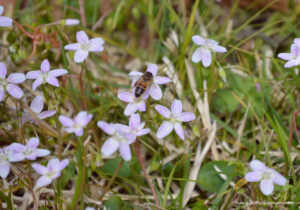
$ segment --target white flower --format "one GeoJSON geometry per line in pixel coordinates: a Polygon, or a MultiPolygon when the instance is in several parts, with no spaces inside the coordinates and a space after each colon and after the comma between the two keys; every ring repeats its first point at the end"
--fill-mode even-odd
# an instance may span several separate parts
{"type": "Polygon", "coordinates": [[[294,42],[291,46],[290,49],[290,53],[282,53],[278,54],[278,57],[284,60],[285,60],[289,61],[284,65],[285,68],[289,68],[295,66],[300,65],[300,38],[296,38],[295,40],[294,38],[294,42]]]}

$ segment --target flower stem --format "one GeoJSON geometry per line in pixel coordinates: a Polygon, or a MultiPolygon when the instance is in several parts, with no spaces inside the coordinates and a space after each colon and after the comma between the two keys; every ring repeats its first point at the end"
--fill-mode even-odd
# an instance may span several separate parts
{"type": "Polygon", "coordinates": [[[136,154],[139,162],[140,162],[142,169],[143,172],[148,183],[150,187],[155,200],[156,206],[159,210],[160,208],[160,207],[157,195],[155,190],[154,187],[153,183],[152,183],[150,178],[149,175],[148,175],[146,170],[144,161],[141,154],[139,141],[137,137],[135,144],[136,154]]]}
{"type": "Polygon", "coordinates": [[[107,192],[110,188],[114,181],[117,176],[117,175],[121,168],[124,162],[124,161],[122,158],[121,160],[113,175],[108,184],[104,189],[104,190],[100,196],[99,196],[98,200],[101,201],[102,201],[103,198],[107,192]]]}
{"type": "Polygon", "coordinates": [[[85,158],[84,154],[85,154],[83,145],[81,141],[81,138],[78,138],[78,147],[79,145],[78,157],[77,159],[79,167],[77,181],[76,179],[76,184],[74,196],[69,209],[74,210],[72,209],[76,209],[77,204],[82,196],[84,188],[85,182],[86,171],[85,162],[85,158]]]}
{"type": "Polygon", "coordinates": [[[83,81],[82,79],[84,67],[85,61],[84,61],[82,65],[82,68],[81,68],[79,80],[80,84],[80,91],[82,100],[83,106],[85,110],[88,110],[88,106],[87,105],[85,96],[84,92],[83,81]]]}

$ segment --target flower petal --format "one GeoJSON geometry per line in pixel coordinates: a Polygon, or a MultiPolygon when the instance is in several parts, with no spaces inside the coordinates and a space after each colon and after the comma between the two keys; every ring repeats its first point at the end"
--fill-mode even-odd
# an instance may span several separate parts
{"type": "Polygon", "coordinates": [[[143,129],[139,131],[138,131],[136,135],[138,136],[142,136],[147,134],[151,131],[150,130],[149,128],[144,128],[146,129],[143,129]]]}
{"type": "Polygon", "coordinates": [[[50,151],[45,149],[36,149],[37,155],[38,157],[42,157],[46,156],[50,154],[50,151]]]}
{"type": "Polygon", "coordinates": [[[178,136],[183,140],[185,140],[184,131],[180,123],[175,123],[174,125],[174,129],[178,136]]]}
{"type": "Polygon", "coordinates": [[[42,84],[43,84],[44,80],[43,82],[43,78],[40,77],[36,79],[33,83],[32,88],[34,92],[37,88],[38,87],[42,84]]]}
{"type": "Polygon", "coordinates": [[[50,70],[50,64],[48,60],[49,59],[45,59],[45,61],[44,59],[40,67],[42,72],[46,73],[47,72],[50,70]]]}
{"type": "Polygon", "coordinates": [[[44,119],[52,116],[57,112],[54,110],[48,110],[50,111],[45,111],[41,112],[38,116],[39,119],[44,119]]]}
{"type": "Polygon", "coordinates": [[[290,68],[297,65],[294,59],[291,60],[286,63],[285,63],[284,67],[286,68],[290,68]]]}
{"type": "Polygon", "coordinates": [[[101,149],[101,151],[104,156],[110,156],[112,154],[117,150],[119,146],[119,142],[113,139],[115,138],[112,137],[108,139],[103,145],[101,149]]]}
{"type": "Polygon", "coordinates": [[[31,137],[33,138],[30,138],[26,145],[26,147],[31,148],[33,149],[38,147],[39,143],[39,138],[35,137],[31,137]]]}
{"type": "Polygon", "coordinates": [[[0,27],[5,27],[12,26],[13,19],[12,21],[12,19],[8,17],[0,16],[0,27]]]}
{"type": "Polygon", "coordinates": [[[159,86],[154,83],[154,85],[153,83],[149,89],[149,93],[151,97],[155,100],[160,100],[162,97],[162,92],[159,86]]]}
{"type": "Polygon", "coordinates": [[[104,50],[103,44],[105,43],[103,39],[101,38],[94,38],[90,40],[90,47],[89,51],[94,52],[100,52],[104,50]]]}
{"type": "Polygon", "coordinates": [[[121,155],[125,161],[127,161],[131,159],[131,152],[129,144],[125,143],[121,143],[123,144],[120,144],[120,150],[119,148],[121,155]]]}
{"type": "Polygon", "coordinates": [[[130,102],[134,102],[134,97],[132,93],[128,92],[121,92],[119,93],[118,93],[117,97],[121,100],[125,102],[132,103],[130,102]]]}
{"type": "Polygon", "coordinates": [[[160,114],[164,117],[168,119],[169,119],[171,114],[170,110],[166,107],[161,105],[155,105],[154,109],[155,108],[158,113],[159,111],[159,115],[160,114]]]}
{"type": "Polygon", "coordinates": [[[158,68],[156,64],[149,64],[147,68],[147,72],[151,72],[154,78],[156,76],[158,68]]]}
{"type": "Polygon", "coordinates": [[[53,179],[48,176],[42,176],[37,180],[36,187],[39,188],[44,187],[50,184],[53,180],[53,179]]]}
{"type": "Polygon", "coordinates": [[[77,63],[81,63],[87,58],[89,53],[87,52],[89,51],[79,50],[77,52],[76,50],[74,57],[74,61],[77,63]]]}
{"type": "Polygon", "coordinates": [[[32,167],[38,174],[43,175],[47,174],[49,172],[48,168],[47,168],[44,166],[40,164],[33,163],[32,166],[32,167]]]}
{"type": "Polygon", "coordinates": [[[76,33],[76,37],[78,42],[81,43],[86,43],[90,40],[89,39],[85,31],[80,31],[76,33]]]}
{"type": "Polygon", "coordinates": [[[140,115],[138,114],[134,114],[132,115],[131,115],[129,123],[129,125],[132,130],[136,130],[141,121],[140,115]]]}
{"type": "Polygon", "coordinates": [[[209,67],[211,64],[212,60],[212,56],[211,51],[206,49],[207,50],[203,50],[202,59],[202,63],[204,67],[209,67]]]}
{"type": "Polygon", "coordinates": [[[184,112],[180,114],[178,118],[178,120],[180,120],[182,122],[187,122],[191,121],[195,119],[195,115],[193,113],[189,112],[184,112]]]}
{"type": "Polygon", "coordinates": [[[192,55],[192,62],[196,63],[200,62],[202,58],[203,50],[200,46],[199,49],[198,47],[192,55]]]}
{"type": "Polygon", "coordinates": [[[60,114],[59,119],[60,122],[63,126],[68,127],[72,127],[74,124],[73,118],[72,120],[71,118],[61,115],[60,114]]]}
{"type": "Polygon", "coordinates": [[[76,19],[66,19],[65,21],[65,25],[70,26],[74,25],[78,25],[80,22],[80,20],[76,19]]]}
{"type": "Polygon", "coordinates": [[[127,116],[129,116],[135,113],[138,109],[138,108],[137,104],[133,103],[129,103],[126,107],[124,111],[124,115],[127,116]]]}
{"type": "Polygon", "coordinates": [[[286,178],[277,172],[276,171],[273,175],[272,180],[275,184],[283,186],[286,184],[287,180],[286,178]]]}
{"type": "Polygon", "coordinates": [[[30,71],[26,74],[26,78],[29,79],[36,79],[42,76],[42,71],[38,70],[36,71],[30,71]]]}
{"type": "Polygon", "coordinates": [[[216,44],[217,45],[212,45],[211,48],[213,51],[221,53],[227,52],[227,49],[226,48],[216,44]]]}
{"type": "Polygon", "coordinates": [[[284,60],[291,60],[293,57],[294,56],[290,53],[280,53],[279,52],[278,57],[284,60]]]}
{"type": "Polygon", "coordinates": [[[47,83],[57,87],[59,87],[59,83],[57,78],[53,77],[48,77],[46,80],[47,83]]]}
{"type": "Polygon", "coordinates": [[[159,128],[156,135],[159,138],[163,138],[165,137],[172,132],[174,126],[172,125],[174,124],[169,121],[164,121],[159,128]]]}
{"type": "Polygon", "coordinates": [[[171,79],[168,77],[163,77],[157,76],[155,77],[154,78],[154,82],[157,84],[165,84],[171,82],[171,79]]]}
{"type": "Polygon", "coordinates": [[[295,45],[300,49],[300,38],[295,38],[294,41],[295,45]]]}
{"type": "Polygon", "coordinates": [[[81,45],[78,43],[73,43],[69,44],[65,46],[64,47],[65,50],[69,50],[76,51],[81,49],[81,45]]]}
{"type": "Polygon", "coordinates": [[[67,167],[68,163],[69,165],[69,160],[67,159],[65,159],[61,161],[58,165],[58,170],[60,171],[67,167]]]}
{"type": "Polygon", "coordinates": [[[7,177],[10,171],[10,163],[6,161],[1,161],[0,164],[0,168],[1,168],[0,172],[0,176],[4,179],[7,177]]]}
{"type": "Polygon", "coordinates": [[[171,111],[174,116],[180,116],[180,115],[182,112],[182,102],[179,100],[175,99],[172,103],[171,107],[171,111]]]}
{"type": "Polygon", "coordinates": [[[199,45],[203,45],[205,43],[205,39],[198,35],[194,35],[193,37],[192,35],[192,39],[195,44],[199,45]]]}
{"type": "Polygon", "coordinates": [[[7,71],[5,64],[2,62],[0,62],[0,78],[3,79],[6,77],[7,71]]]}
{"type": "Polygon", "coordinates": [[[43,110],[44,104],[44,100],[42,96],[36,96],[32,101],[30,105],[30,109],[36,114],[38,114],[43,110]]]}
{"type": "Polygon", "coordinates": [[[266,168],[265,164],[258,160],[253,160],[250,162],[250,166],[253,171],[257,171],[264,170],[266,168]]]}
{"type": "Polygon", "coordinates": [[[25,74],[21,73],[13,73],[9,75],[7,79],[7,81],[11,83],[18,84],[24,82],[26,79],[25,74]]]}
{"type": "Polygon", "coordinates": [[[19,99],[22,98],[22,97],[24,94],[23,90],[19,87],[16,85],[12,84],[8,84],[7,87],[7,92],[12,96],[15,98],[19,99]]]}
{"type": "Polygon", "coordinates": [[[115,131],[115,126],[114,128],[113,124],[109,124],[104,121],[98,121],[97,124],[97,126],[101,129],[106,133],[109,135],[113,135],[115,131]]]}
{"type": "Polygon", "coordinates": [[[260,183],[260,189],[263,194],[267,196],[268,195],[272,194],[273,190],[274,190],[274,186],[272,180],[270,179],[263,179],[260,183]]]}
{"type": "Polygon", "coordinates": [[[49,77],[59,77],[60,76],[68,73],[68,71],[64,69],[54,69],[56,70],[51,70],[49,73],[49,77]]]}
{"type": "Polygon", "coordinates": [[[146,105],[145,101],[141,100],[143,101],[139,101],[141,102],[137,103],[137,107],[140,112],[145,112],[146,110],[146,105]]]}
{"type": "Polygon", "coordinates": [[[0,5],[0,15],[2,15],[4,10],[4,7],[0,5]]]}
{"type": "Polygon", "coordinates": [[[79,112],[75,118],[75,121],[79,123],[83,126],[85,126],[89,123],[93,116],[92,114],[88,114],[86,111],[83,111],[79,112]]]}
{"type": "Polygon", "coordinates": [[[57,165],[58,166],[60,162],[58,158],[53,158],[55,159],[52,159],[48,162],[47,167],[49,171],[54,171],[52,170],[57,169],[57,165]]]}
{"type": "Polygon", "coordinates": [[[245,175],[245,179],[249,182],[256,182],[260,181],[261,177],[259,172],[257,171],[252,171],[254,172],[249,172],[245,175]]]}

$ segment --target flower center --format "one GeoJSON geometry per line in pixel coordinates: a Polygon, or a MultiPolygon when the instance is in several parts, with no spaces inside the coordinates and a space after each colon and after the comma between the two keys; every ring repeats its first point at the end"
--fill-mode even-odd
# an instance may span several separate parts
{"type": "Polygon", "coordinates": [[[0,79],[0,87],[1,85],[4,89],[7,84],[7,81],[4,79],[0,79]]]}
{"type": "Polygon", "coordinates": [[[23,152],[24,152],[25,156],[30,156],[34,154],[35,153],[35,149],[30,148],[26,148],[23,152]]]}
{"type": "Polygon", "coordinates": [[[117,140],[119,142],[128,142],[128,141],[123,135],[118,132],[116,132],[114,136],[115,140],[117,140]]]}
{"type": "Polygon", "coordinates": [[[90,44],[91,43],[81,43],[81,49],[85,51],[89,51],[90,47],[91,47],[90,44]]]}
{"type": "Polygon", "coordinates": [[[267,171],[266,171],[264,172],[263,172],[262,176],[261,174],[262,179],[270,179],[271,177],[271,173],[267,171]]]}
{"type": "Polygon", "coordinates": [[[55,176],[56,174],[56,170],[52,170],[54,171],[50,171],[47,175],[50,179],[51,178],[55,176]]]}
{"type": "MultiPolygon", "coordinates": [[[[1,153],[0,156],[0,163],[7,162],[8,160],[7,154],[6,156],[4,153],[1,153]]],[[[2,169],[1,168],[1,170],[2,170],[2,169]]]]}

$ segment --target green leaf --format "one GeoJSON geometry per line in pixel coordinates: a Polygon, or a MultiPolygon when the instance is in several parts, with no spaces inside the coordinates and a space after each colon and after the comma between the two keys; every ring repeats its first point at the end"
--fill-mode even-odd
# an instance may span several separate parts
{"type": "Polygon", "coordinates": [[[115,196],[113,197],[112,197],[106,201],[104,202],[104,206],[109,210],[120,210],[122,205],[122,200],[119,198],[121,197],[115,196]]]}
{"type": "Polygon", "coordinates": [[[229,165],[229,163],[224,161],[214,161],[204,164],[203,166],[200,170],[198,176],[198,183],[201,189],[211,192],[219,192],[226,181],[231,180],[236,176],[235,167],[235,165],[229,165]],[[225,175],[226,176],[226,180],[222,179],[220,175],[224,176],[225,175]]]}
{"type": "MultiPolygon", "coordinates": [[[[113,174],[118,166],[121,160],[121,158],[116,158],[114,159],[108,160],[102,168],[102,170],[104,173],[113,174]]],[[[124,162],[118,174],[118,176],[124,178],[128,178],[132,176],[129,165],[127,162],[124,162]]]]}

